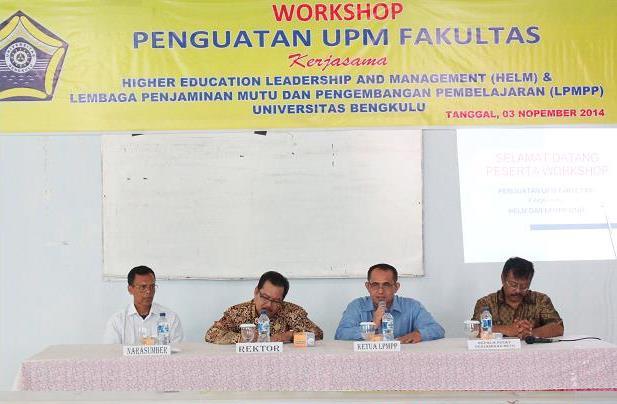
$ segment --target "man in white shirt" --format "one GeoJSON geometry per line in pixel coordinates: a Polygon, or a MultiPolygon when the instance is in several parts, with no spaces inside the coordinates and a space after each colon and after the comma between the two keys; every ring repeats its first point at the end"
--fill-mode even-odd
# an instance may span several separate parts
{"type": "Polygon", "coordinates": [[[139,266],[131,269],[127,277],[129,294],[133,296],[133,302],[124,309],[112,315],[107,323],[104,336],[104,343],[130,345],[138,345],[142,343],[141,338],[144,332],[150,336],[156,336],[157,325],[161,313],[164,313],[169,325],[170,341],[176,343],[183,340],[183,332],[180,320],[176,313],[163,306],[153,302],[156,289],[156,279],[153,270],[145,266],[139,266]]]}

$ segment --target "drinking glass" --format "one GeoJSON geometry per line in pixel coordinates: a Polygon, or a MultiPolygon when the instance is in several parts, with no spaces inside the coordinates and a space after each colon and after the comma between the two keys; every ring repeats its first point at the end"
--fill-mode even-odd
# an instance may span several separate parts
{"type": "Polygon", "coordinates": [[[466,320],[464,323],[465,334],[468,339],[474,339],[479,337],[480,327],[480,322],[476,320],[466,320]]]}
{"type": "Polygon", "coordinates": [[[256,328],[255,324],[241,324],[240,326],[242,343],[248,343],[253,342],[255,334],[256,328]]]}
{"type": "Polygon", "coordinates": [[[372,341],[375,334],[375,323],[373,322],[361,322],[360,325],[362,338],[366,341],[372,341]]]}
{"type": "Polygon", "coordinates": [[[154,345],[156,344],[156,340],[155,336],[153,336],[150,329],[146,327],[140,327],[139,330],[139,343],[143,345],[154,345]]]}

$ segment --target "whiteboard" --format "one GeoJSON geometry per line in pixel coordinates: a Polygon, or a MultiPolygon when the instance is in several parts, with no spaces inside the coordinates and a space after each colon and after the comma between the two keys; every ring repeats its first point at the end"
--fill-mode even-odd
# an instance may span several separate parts
{"type": "Polygon", "coordinates": [[[422,139],[420,130],[370,130],[269,132],[264,136],[252,132],[146,135],[106,135],[102,137],[104,277],[125,277],[129,269],[137,265],[147,265],[153,268],[159,278],[190,278],[223,279],[257,278],[266,270],[276,270],[291,278],[334,277],[364,277],[369,266],[383,261],[397,267],[401,275],[422,275],[422,139]]]}

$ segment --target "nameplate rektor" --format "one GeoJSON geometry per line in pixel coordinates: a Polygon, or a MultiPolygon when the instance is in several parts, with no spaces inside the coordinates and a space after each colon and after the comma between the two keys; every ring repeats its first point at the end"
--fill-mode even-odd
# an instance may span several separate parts
{"type": "Polygon", "coordinates": [[[516,338],[506,338],[502,339],[479,339],[467,340],[467,344],[468,350],[510,350],[521,349],[521,343],[520,339],[516,338]]]}
{"type": "Polygon", "coordinates": [[[261,342],[259,343],[236,343],[236,353],[243,353],[241,354],[250,353],[283,353],[283,342],[261,342]]]}
{"type": "Polygon", "coordinates": [[[400,351],[400,341],[397,340],[393,341],[358,341],[354,342],[354,352],[396,352],[400,351]]]}
{"type": "Polygon", "coordinates": [[[136,345],[134,346],[123,346],[123,355],[132,357],[137,356],[163,356],[171,354],[171,350],[170,345],[136,345]]]}

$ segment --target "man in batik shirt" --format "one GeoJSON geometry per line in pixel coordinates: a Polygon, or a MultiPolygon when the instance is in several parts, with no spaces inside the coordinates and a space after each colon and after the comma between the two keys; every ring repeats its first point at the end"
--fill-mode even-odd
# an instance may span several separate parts
{"type": "Polygon", "coordinates": [[[499,332],[506,336],[518,337],[522,339],[531,336],[545,338],[560,336],[564,333],[563,321],[554,307],[549,297],[545,294],[529,290],[534,273],[533,263],[522,258],[514,257],[506,261],[501,274],[502,288],[498,291],[482,298],[477,301],[472,319],[479,321],[483,307],[488,307],[491,313],[493,322],[493,332],[499,332]]]}
{"type": "Polygon", "coordinates": [[[262,275],[254,292],[254,296],[252,300],[228,308],[221,319],[215,322],[206,333],[205,341],[218,344],[232,344],[241,341],[240,325],[247,323],[256,323],[262,309],[266,311],[270,319],[271,342],[292,342],[294,332],[313,332],[316,339],[323,339],[323,331],[309,319],[306,311],[301,307],[292,303],[283,301],[289,289],[289,282],[282,274],[271,270],[262,275]]]}

